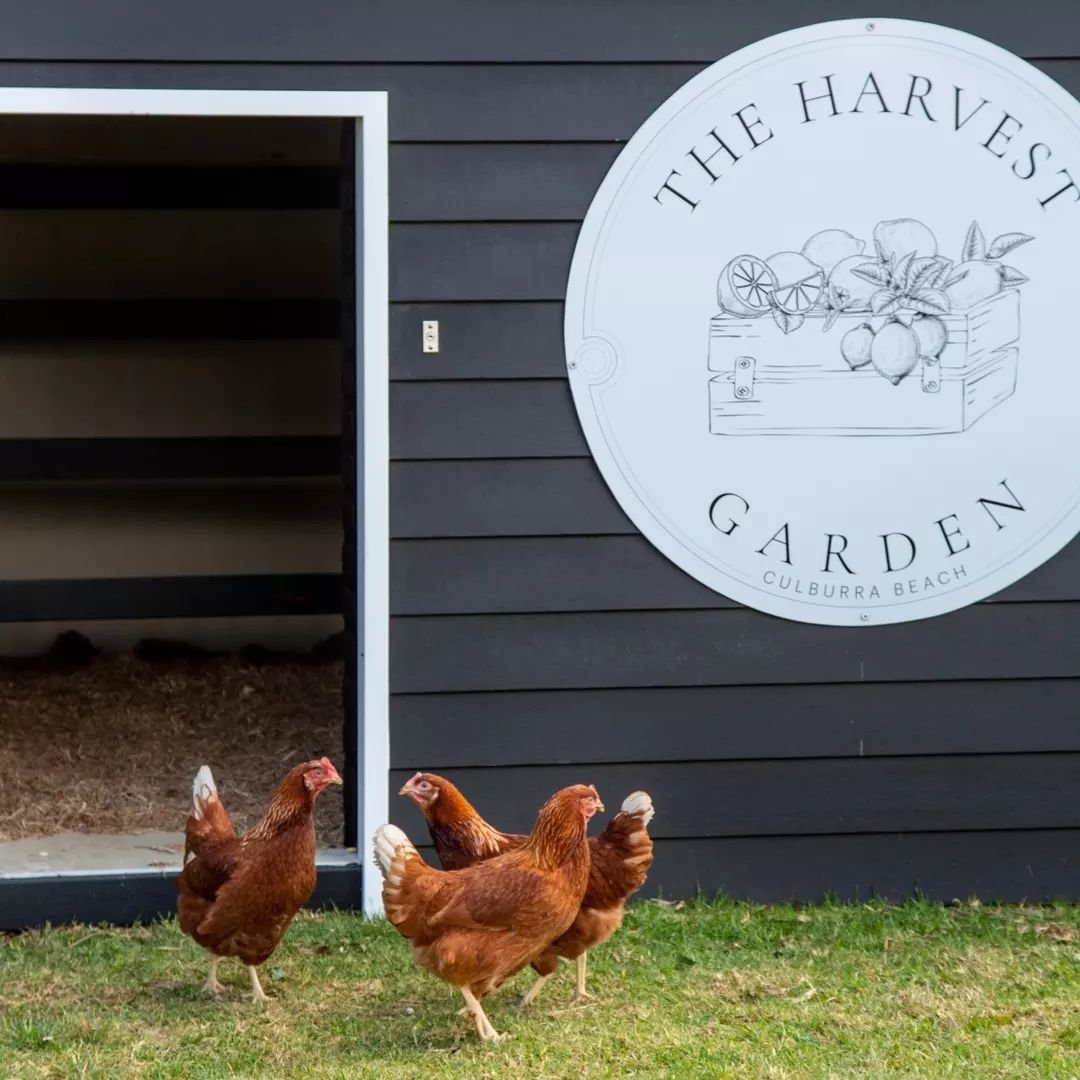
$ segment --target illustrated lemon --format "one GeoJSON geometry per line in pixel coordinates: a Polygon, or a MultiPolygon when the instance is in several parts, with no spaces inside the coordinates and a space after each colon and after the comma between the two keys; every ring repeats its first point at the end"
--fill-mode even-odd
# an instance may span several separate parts
{"type": "Polygon", "coordinates": [[[789,315],[804,315],[818,305],[825,291],[826,275],[824,271],[800,252],[786,251],[774,254],[764,261],[775,276],[776,284],[771,298],[777,308],[789,315]]]}
{"type": "Polygon", "coordinates": [[[720,273],[717,284],[717,296],[720,307],[731,314],[754,317],[767,313],[770,307],[769,298],[777,284],[777,278],[772,269],[761,259],[751,255],[739,255],[730,261],[720,273]]]}
{"type": "Polygon", "coordinates": [[[872,358],[872,346],[875,335],[869,324],[863,323],[847,332],[841,340],[841,351],[844,359],[853,370],[863,367],[870,363],[872,358]]]}
{"type": "Polygon", "coordinates": [[[855,268],[877,265],[874,261],[863,255],[853,255],[843,259],[834,267],[829,277],[829,285],[845,303],[844,311],[861,312],[870,310],[871,298],[882,286],[854,273],[855,268]]]}
{"type": "Polygon", "coordinates": [[[947,329],[943,320],[936,316],[921,314],[916,314],[912,320],[911,327],[918,340],[920,356],[936,358],[941,354],[944,349],[947,338],[947,329]]]}
{"type": "Polygon", "coordinates": [[[998,293],[1002,288],[1002,280],[1000,268],[992,263],[980,260],[971,260],[957,265],[952,272],[953,277],[964,274],[944,290],[950,301],[953,311],[962,311],[998,293]]]}
{"type": "Polygon", "coordinates": [[[919,341],[914,331],[899,321],[893,320],[888,323],[874,336],[871,348],[871,360],[876,370],[895,386],[914,369],[919,359],[919,341]]]}
{"type": "Polygon", "coordinates": [[[904,218],[880,222],[874,229],[874,239],[881,249],[886,259],[893,257],[896,261],[913,252],[916,258],[932,257],[938,255],[938,244],[933,232],[924,224],[914,219],[904,218]]]}
{"type": "Polygon", "coordinates": [[[866,242],[841,229],[828,229],[820,232],[811,237],[802,248],[802,254],[812,262],[823,269],[827,276],[839,262],[846,258],[864,253],[866,242]]]}

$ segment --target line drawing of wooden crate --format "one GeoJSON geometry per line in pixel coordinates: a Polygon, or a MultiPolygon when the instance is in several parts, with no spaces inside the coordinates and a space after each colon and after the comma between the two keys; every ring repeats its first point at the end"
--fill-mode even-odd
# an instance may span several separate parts
{"type": "Polygon", "coordinates": [[[1019,359],[1020,314],[1018,289],[1008,288],[963,313],[941,316],[947,328],[946,344],[938,359],[923,358],[913,372],[895,386],[870,366],[853,371],[843,359],[839,343],[847,331],[870,320],[869,313],[842,313],[828,332],[820,330],[826,313],[810,313],[799,331],[786,336],[770,317],[749,318],[721,312],[710,319],[708,356],[709,384],[710,433],[718,435],[755,435],[906,436],[960,433],[1015,393],[1019,359]]]}

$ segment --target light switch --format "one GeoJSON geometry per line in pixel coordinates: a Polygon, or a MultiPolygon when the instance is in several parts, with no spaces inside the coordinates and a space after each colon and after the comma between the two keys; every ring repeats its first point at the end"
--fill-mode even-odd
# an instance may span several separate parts
{"type": "Polygon", "coordinates": [[[437,320],[424,320],[422,326],[422,348],[424,353],[437,353],[439,350],[439,324],[437,320]]]}

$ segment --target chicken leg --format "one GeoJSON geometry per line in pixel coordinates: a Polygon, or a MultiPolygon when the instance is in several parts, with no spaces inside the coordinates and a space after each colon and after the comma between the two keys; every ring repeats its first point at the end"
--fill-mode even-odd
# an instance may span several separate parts
{"type": "Polygon", "coordinates": [[[519,1007],[523,1008],[528,1007],[536,998],[547,981],[551,978],[551,974],[539,975],[523,997],[519,1007]]]}
{"type": "Polygon", "coordinates": [[[460,988],[468,1009],[472,1014],[476,1025],[479,1038],[483,1041],[498,1041],[510,1037],[506,1034],[501,1034],[496,1031],[484,1011],[480,1002],[466,985],[460,988]]]}
{"type": "Polygon", "coordinates": [[[224,991],[225,987],[220,983],[217,977],[218,967],[221,961],[221,957],[212,955],[210,973],[207,978],[202,987],[205,992],[216,995],[224,991]]]}
{"type": "Polygon", "coordinates": [[[269,1000],[262,987],[259,979],[256,966],[248,965],[252,985],[253,999],[253,1004],[260,1004],[269,1000]]]}
{"type": "Polygon", "coordinates": [[[586,984],[587,952],[583,952],[576,959],[576,985],[575,992],[572,1002],[576,1004],[585,1004],[596,1000],[585,989],[586,984]]]}

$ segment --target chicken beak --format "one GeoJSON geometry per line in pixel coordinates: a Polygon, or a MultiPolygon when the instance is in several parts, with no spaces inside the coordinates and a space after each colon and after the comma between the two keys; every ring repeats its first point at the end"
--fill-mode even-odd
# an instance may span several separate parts
{"type": "Polygon", "coordinates": [[[334,784],[343,785],[343,780],[336,768],[329,759],[324,757],[321,761],[325,771],[327,784],[334,784]]]}
{"type": "Polygon", "coordinates": [[[398,794],[404,796],[411,796],[414,792],[414,784],[421,775],[418,771],[414,776],[401,787],[398,794]]]}
{"type": "Polygon", "coordinates": [[[601,801],[597,800],[597,812],[601,813],[605,813],[605,806],[601,801]]]}

